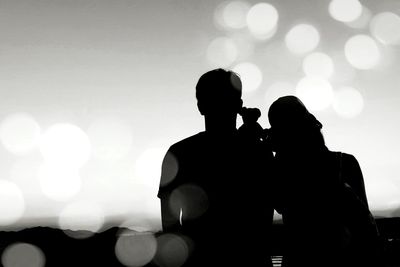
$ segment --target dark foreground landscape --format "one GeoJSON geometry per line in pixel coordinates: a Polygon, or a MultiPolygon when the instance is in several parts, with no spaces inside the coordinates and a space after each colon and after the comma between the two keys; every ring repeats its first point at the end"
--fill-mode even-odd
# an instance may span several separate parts
{"type": "MultiPolygon", "coordinates": [[[[183,262],[188,250],[183,244],[161,234],[141,233],[126,229],[114,227],[99,233],[79,232],[66,232],[56,229],[44,227],[37,227],[14,232],[0,232],[0,249],[2,266],[30,266],[34,267],[45,266],[153,266],[167,267],[178,266],[183,262]],[[23,244],[29,249],[12,250],[15,244],[23,244]],[[33,246],[40,253],[31,250],[33,246]],[[167,256],[172,253],[173,258],[167,256]],[[91,237],[82,238],[88,235],[91,237]]],[[[392,267],[400,265],[400,218],[377,218],[378,226],[384,241],[384,254],[382,258],[382,266],[392,267]]],[[[282,241],[281,237],[284,230],[282,224],[274,224],[274,255],[282,255],[282,241]]]]}

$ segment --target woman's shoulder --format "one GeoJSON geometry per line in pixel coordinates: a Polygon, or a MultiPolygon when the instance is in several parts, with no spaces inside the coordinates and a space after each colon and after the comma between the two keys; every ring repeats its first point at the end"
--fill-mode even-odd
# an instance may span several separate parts
{"type": "Polygon", "coordinates": [[[332,155],[332,156],[339,157],[340,157],[345,160],[356,160],[355,156],[352,154],[340,151],[329,151],[328,153],[332,155]]]}
{"type": "Polygon", "coordinates": [[[330,151],[328,152],[332,154],[331,155],[337,158],[340,158],[342,162],[343,167],[347,168],[346,167],[346,166],[350,168],[352,167],[359,166],[358,160],[356,158],[353,154],[343,152],[339,151],[330,151]]]}
{"type": "Polygon", "coordinates": [[[354,155],[352,154],[347,153],[343,152],[339,152],[342,154],[342,158],[345,160],[352,161],[357,161],[354,155]]]}

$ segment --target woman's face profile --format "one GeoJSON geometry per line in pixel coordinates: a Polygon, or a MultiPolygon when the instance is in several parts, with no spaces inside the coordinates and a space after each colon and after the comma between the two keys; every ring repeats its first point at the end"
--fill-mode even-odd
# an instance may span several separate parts
{"type": "Polygon", "coordinates": [[[289,152],[297,150],[307,145],[307,130],[300,125],[288,125],[282,126],[278,125],[271,128],[269,132],[269,137],[273,151],[278,152],[289,152]]]}

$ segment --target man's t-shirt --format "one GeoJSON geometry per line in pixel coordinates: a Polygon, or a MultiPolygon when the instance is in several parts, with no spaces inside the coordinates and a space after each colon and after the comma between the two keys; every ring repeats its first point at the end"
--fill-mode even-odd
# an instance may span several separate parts
{"type": "Polygon", "coordinates": [[[273,154],[260,144],[248,144],[236,132],[229,136],[213,135],[206,132],[202,132],[183,140],[171,146],[165,157],[162,168],[162,174],[158,196],[161,200],[164,231],[175,231],[189,237],[195,243],[195,254],[207,257],[223,257],[230,261],[238,262],[248,260],[256,262],[263,257],[268,258],[268,251],[258,243],[262,242],[267,243],[268,233],[272,220],[273,211],[269,192],[269,169],[273,154]],[[166,223],[168,215],[173,217],[173,224],[166,223]]]}

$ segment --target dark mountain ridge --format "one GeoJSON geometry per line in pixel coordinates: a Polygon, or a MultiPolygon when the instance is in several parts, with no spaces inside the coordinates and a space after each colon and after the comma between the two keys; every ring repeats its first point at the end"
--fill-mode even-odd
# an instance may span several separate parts
{"type": "MultiPolygon", "coordinates": [[[[115,254],[115,246],[119,236],[123,233],[140,233],[126,228],[114,227],[108,229],[102,232],[95,233],[80,231],[65,231],[58,229],[46,227],[35,227],[17,231],[0,231],[0,253],[2,254],[5,249],[11,245],[19,242],[32,244],[39,248],[43,252],[45,257],[46,267],[51,266],[125,266],[120,263],[115,254]],[[74,238],[70,236],[81,237],[90,236],[86,238],[74,238]]],[[[386,266],[400,266],[400,218],[377,218],[377,223],[384,242],[384,261],[391,264],[386,266]]],[[[284,229],[284,225],[280,223],[274,223],[273,230],[274,255],[281,255],[283,242],[282,238],[284,229]]],[[[151,261],[145,266],[156,266],[151,261]]],[[[154,233],[156,237],[161,233],[154,233]]]]}

